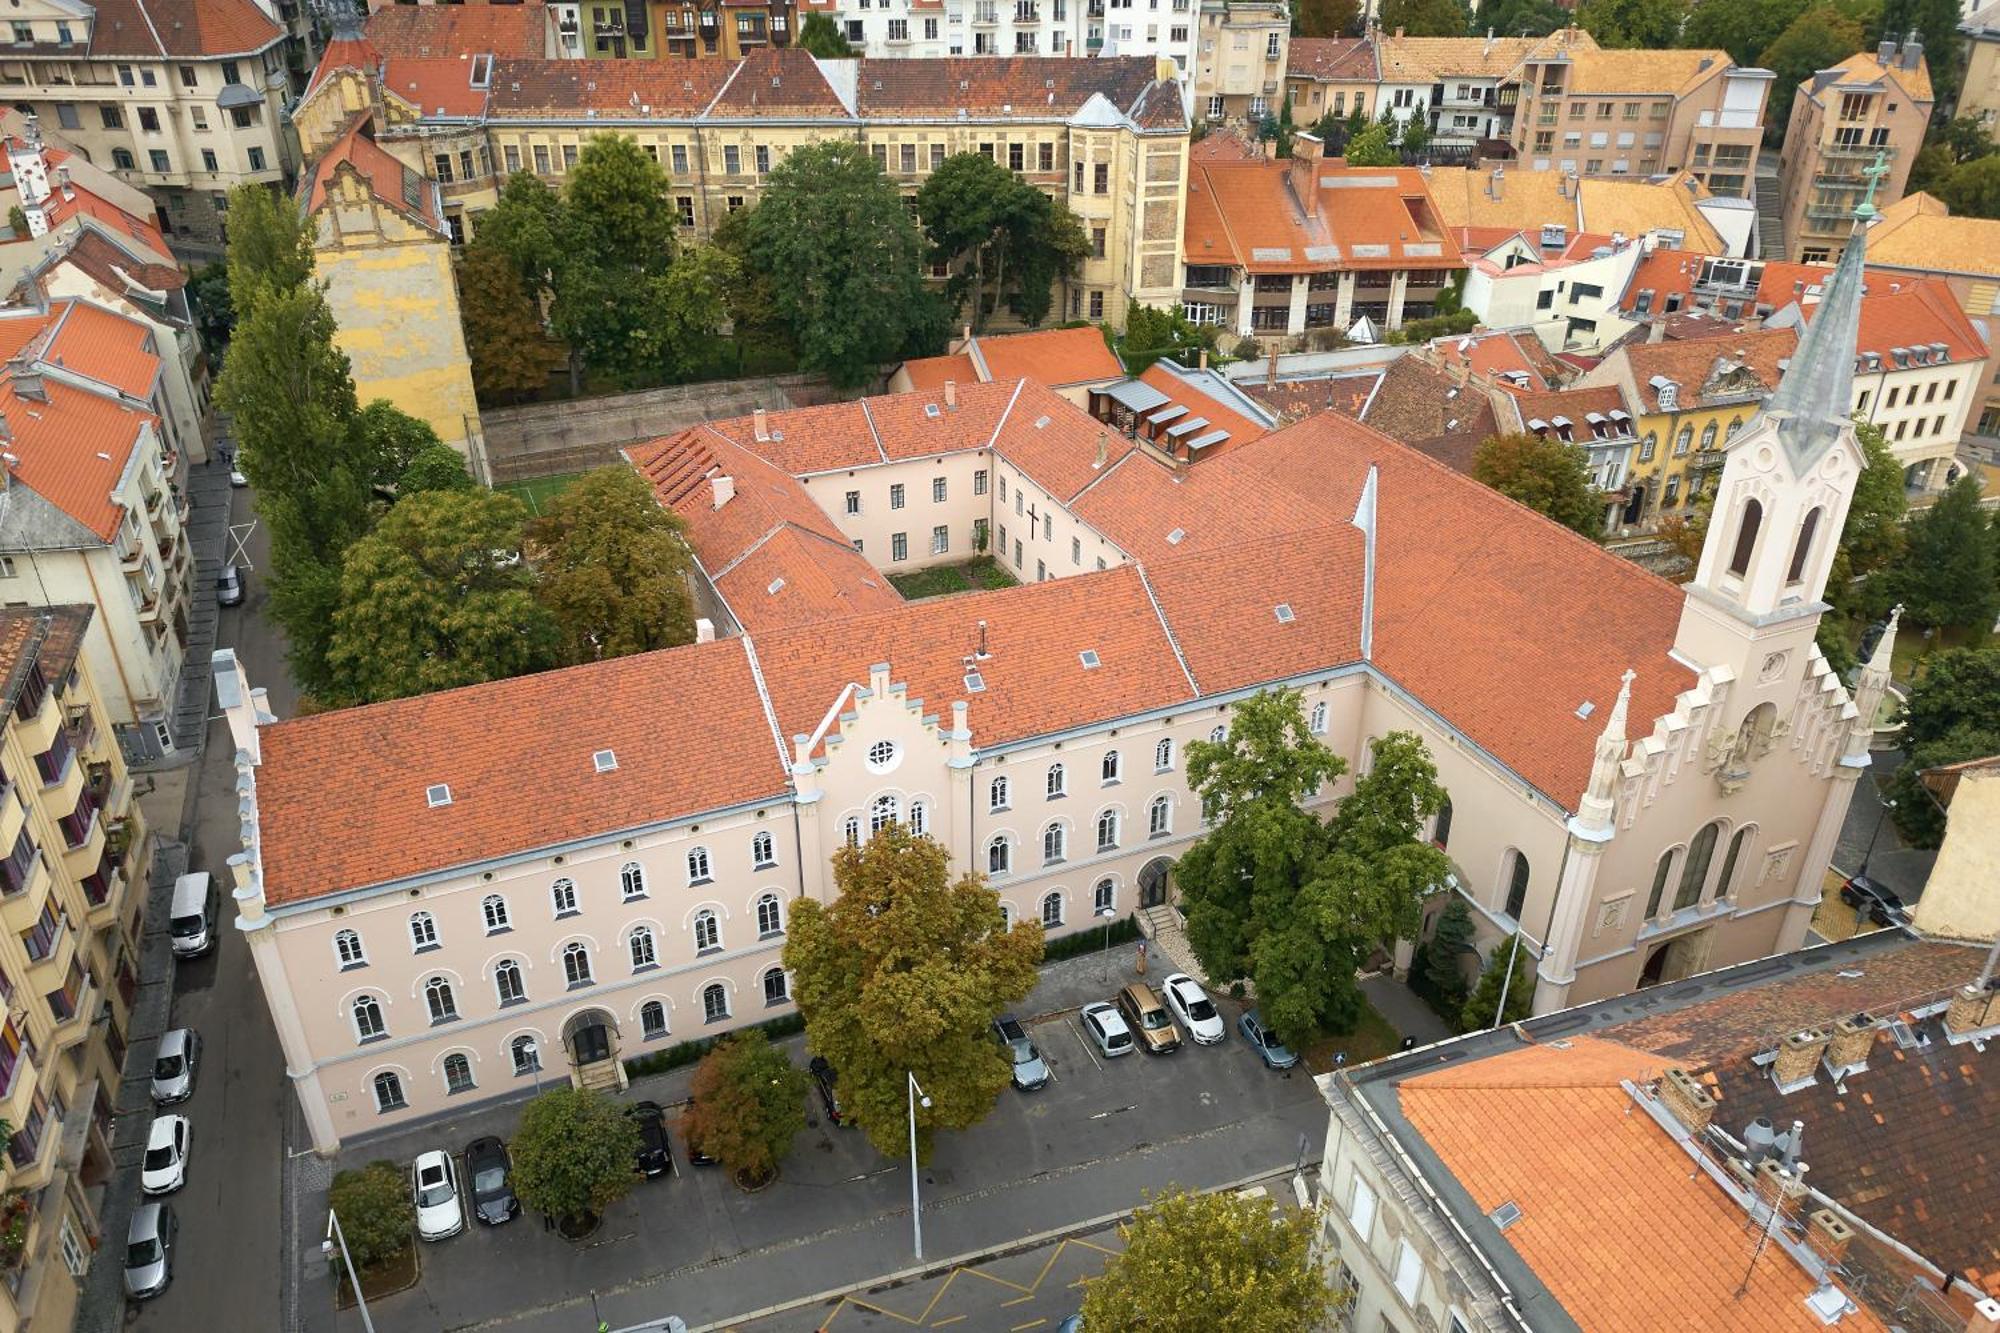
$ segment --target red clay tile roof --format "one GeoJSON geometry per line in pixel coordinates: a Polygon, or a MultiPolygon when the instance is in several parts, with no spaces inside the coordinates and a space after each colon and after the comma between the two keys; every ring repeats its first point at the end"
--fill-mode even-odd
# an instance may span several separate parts
{"type": "Polygon", "coordinates": [[[1319,182],[1317,215],[1302,215],[1289,183],[1292,160],[1263,163],[1191,163],[1184,236],[1187,263],[1240,266],[1252,273],[1291,273],[1345,269],[1451,269],[1463,267],[1461,254],[1432,201],[1423,173],[1411,168],[1353,168],[1332,164],[1300,169],[1319,182]]]}
{"type": "Polygon", "coordinates": [[[259,799],[267,898],[277,904],[675,819],[751,800],[784,800],[788,775],[758,696],[744,641],[732,638],[278,723],[262,728],[259,799]],[[613,749],[619,766],[606,774],[594,771],[592,754],[613,749]],[[448,784],[450,805],[428,807],[426,787],[448,784]],[[700,700],[700,707],[661,708],[662,700],[700,700]]]}
{"type": "MultiPolygon", "coordinates": [[[[859,60],[857,90],[859,115],[872,119],[918,114],[954,113],[962,107],[969,118],[1067,119],[1098,93],[1123,114],[1139,109],[1157,74],[1157,62],[1150,57],[1107,57],[1082,60],[1064,57],[1019,56],[1015,57],[953,57],[917,60],[891,58],[859,60]]],[[[1185,127],[1186,119],[1176,104],[1172,111],[1177,122],[1185,127]]]]}
{"type": "Polygon", "coordinates": [[[754,453],[785,474],[798,477],[871,465],[898,458],[915,458],[986,447],[1016,393],[1016,383],[964,384],[956,389],[957,407],[946,407],[940,390],[933,389],[768,413],[768,440],[756,440],[754,417],[738,417],[710,423],[710,428],[741,448],[754,453]]]}
{"type": "Polygon", "coordinates": [[[1198,417],[1207,421],[1209,425],[1189,435],[1190,440],[1211,434],[1215,430],[1227,431],[1230,438],[1202,448],[1199,457],[1203,462],[1217,457],[1224,451],[1238,447],[1267,433],[1269,427],[1223,399],[1220,394],[1228,391],[1226,383],[1214,394],[1202,386],[1203,379],[1220,379],[1211,373],[1198,371],[1178,374],[1164,362],[1155,362],[1138,377],[1141,382],[1163,393],[1175,404],[1187,409],[1186,415],[1166,424],[1179,425],[1198,417]]]}
{"type": "Polygon", "coordinates": [[[1362,371],[1318,378],[1281,379],[1275,384],[1237,381],[1238,387],[1278,414],[1286,425],[1319,411],[1332,410],[1359,419],[1369,397],[1375,390],[1381,378],[1380,371],[1362,371]]]}
{"type": "Polygon", "coordinates": [[[716,580],[716,587],[744,629],[756,635],[787,628],[894,609],[904,603],[901,596],[883,575],[846,541],[786,525],[755,547],[716,580]]]}
{"type": "MultiPolygon", "coordinates": [[[[1778,362],[1789,359],[1798,337],[1791,329],[1743,331],[1723,331],[1713,338],[1627,344],[1617,355],[1626,356],[1635,387],[1640,396],[1640,411],[1658,411],[1658,390],[1650,383],[1657,375],[1674,382],[1682,410],[1703,405],[1701,390],[1710,384],[1723,364],[1747,367],[1754,379],[1767,391],[1775,388],[1782,373],[1778,362]]],[[[1726,394],[1711,394],[1712,398],[1739,396],[1740,389],[1726,394]]]]}
{"type": "Polygon", "coordinates": [[[767,117],[822,119],[849,119],[851,115],[810,54],[800,48],[766,48],[745,56],[736,64],[734,72],[709,109],[708,114],[712,118],[767,117]]]}
{"type": "Polygon", "coordinates": [[[484,53],[503,58],[542,58],[547,56],[547,10],[541,0],[525,0],[521,3],[385,5],[370,14],[365,24],[366,44],[383,57],[458,58],[463,54],[484,53]]]}
{"type": "Polygon", "coordinates": [[[547,60],[537,59],[504,59],[496,62],[489,100],[489,114],[496,118],[533,118],[565,115],[590,110],[668,117],[697,117],[714,99],[735,69],[731,62],[704,60],[644,61],[547,60]]]}
{"type": "Polygon", "coordinates": [[[362,116],[312,164],[310,173],[303,182],[307,212],[316,211],[325,201],[330,186],[339,170],[352,170],[365,180],[375,198],[434,231],[442,231],[435,188],[429,181],[377,144],[369,132],[370,121],[362,116]]]}
{"type": "MultiPolygon", "coordinates": [[[[1904,279],[1877,283],[1875,288],[1867,291],[1861,304],[1856,352],[1873,352],[1881,358],[1884,369],[1895,369],[1891,350],[1940,343],[1947,347],[1949,362],[1985,361],[1989,349],[1942,279],[1926,278],[1911,281],[1904,279]]],[[[1819,302],[1800,307],[1808,322],[1817,313],[1819,302]]]]}
{"type": "Polygon", "coordinates": [[[1370,426],[1457,471],[1469,474],[1478,444],[1500,432],[1500,420],[1481,385],[1464,383],[1461,378],[1421,357],[1407,354],[1385,370],[1362,419],[1370,426]]]}
{"type": "Polygon", "coordinates": [[[1531,388],[1544,389],[1557,387],[1569,376],[1532,332],[1503,330],[1434,339],[1428,346],[1441,364],[1448,366],[1464,365],[1474,372],[1491,378],[1502,388],[1518,387],[1499,377],[1509,372],[1529,375],[1531,388]]]}
{"type": "Polygon", "coordinates": [[[150,399],[159,381],[162,363],[153,346],[152,332],[144,324],[101,306],[78,300],[52,302],[48,330],[33,351],[38,360],[84,375],[142,402],[150,399]]]}
{"type": "Polygon", "coordinates": [[[658,500],[681,517],[698,558],[712,576],[720,572],[781,526],[790,525],[837,542],[845,541],[837,526],[813,500],[802,483],[748,449],[734,444],[725,433],[704,425],[626,448],[626,456],[652,485],[658,500]],[[714,503],[714,482],[727,477],[735,492],[719,509],[714,503]]]}
{"type": "Polygon", "coordinates": [[[968,352],[914,359],[903,362],[903,370],[915,389],[939,390],[948,381],[960,384],[979,382],[978,372],[968,352]]]}
{"type": "Polygon", "coordinates": [[[993,382],[1026,378],[1051,387],[1123,377],[1124,368],[1106,343],[1103,335],[1095,326],[1069,329],[1052,329],[1005,335],[977,337],[976,343],[993,382]]]}
{"type": "Polygon", "coordinates": [[[1566,417],[1573,424],[1573,442],[1583,444],[1594,438],[1588,414],[1594,413],[1603,418],[1607,428],[1613,427],[1613,412],[1626,414],[1625,433],[1630,433],[1634,425],[1635,405],[1626,402],[1622,388],[1616,385],[1576,388],[1538,393],[1519,393],[1515,397],[1523,429],[1533,429],[1526,423],[1538,419],[1548,423],[1553,430],[1556,416],[1566,417]]]}
{"type": "Polygon", "coordinates": [[[12,437],[4,446],[15,461],[2,463],[9,485],[27,487],[107,543],[116,536],[126,510],[112,498],[144,425],[156,422],[152,414],[124,406],[107,396],[42,377],[42,398],[22,398],[14,372],[0,378],[0,407],[12,437]]]}
{"type": "Polygon", "coordinates": [[[397,56],[383,62],[381,81],[384,90],[415,107],[422,116],[432,118],[466,119],[479,117],[487,106],[489,89],[472,86],[472,63],[463,57],[440,57],[424,58],[397,56]]]}
{"type": "MultiPolygon", "coordinates": [[[[55,230],[70,220],[81,217],[93,218],[114,233],[139,242],[163,258],[170,255],[170,249],[154,218],[136,216],[71,179],[66,188],[56,184],[63,165],[71,160],[72,153],[48,146],[43,153],[55,188],[44,207],[50,229],[55,230]]],[[[177,280],[169,286],[182,285],[177,280]]]]}
{"type": "Polygon", "coordinates": [[[251,0],[94,0],[95,17],[91,26],[90,55],[173,57],[182,56],[216,57],[259,52],[283,39],[284,31],[251,0]]]}
{"type": "Polygon", "coordinates": [[[60,255],[60,260],[73,264],[108,291],[122,295],[130,292],[135,285],[152,292],[176,291],[186,285],[186,275],[180,268],[165,264],[139,261],[105,237],[85,227],[60,255]]]}
{"type": "MultiPolygon", "coordinates": [[[[376,71],[383,61],[381,53],[365,36],[358,38],[338,38],[328,43],[309,80],[305,94],[308,98],[335,70],[350,69],[366,73],[376,71]]],[[[420,8],[396,6],[396,10],[420,8]]]]}
{"type": "Polygon", "coordinates": [[[1309,78],[1318,81],[1344,81],[1355,80],[1374,83],[1378,75],[1374,43],[1369,38],[1294,38],[1288,44],[1286,78],[1309,78]]]}
{"type": "Polygon", "coordinates": [[[1206,163],[1217,162],[1259,162],[1267,159],[1262,144],[1233,128],[1219,126],[1210,129],[1190,146],[1190,162],[1206,163]]]}

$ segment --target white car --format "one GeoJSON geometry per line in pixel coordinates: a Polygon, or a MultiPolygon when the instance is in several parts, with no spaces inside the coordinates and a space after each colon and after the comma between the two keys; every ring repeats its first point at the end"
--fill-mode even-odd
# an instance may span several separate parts
{"type": "Polygon", "coordinates": [[[1098,1002],[1084,1006],[1080,1013],[1080,1020],[1086,1032],[1104,1057],[1112,1058],[1129,1054],[1134,1049],[1131,1031],[1114,1006],[1107,1003],[1098,1002]]]}
{"type": "Polygon", "coordinates": [[[419,1155],[412,1165],[412,1185],[418,1232],[421,1239],[435,1241],[455,1236],[465,1227],[455,1164],[450,1154],[440,1151],[431,1151],[419,1155]]]}
{"type": "Polygon", "coordinates": [[[145,1195],[161,1195],[177,1190],[185,1183],[187,1158],[190,1144],[190,1124],[184,1116],[166,1115],[155,1118],[150,1128],[142,1169],[142,1188],[145,1195]]]}
{"type": "Polygon", "coordinates": [[[1195,980],[1184,973],[1174,973],[1165,978],[1162,984],[1166,1005],[1198,1045],[1218,1044],[1225,1039],[1227,1028],[1214,1004],[1195,980]]]}

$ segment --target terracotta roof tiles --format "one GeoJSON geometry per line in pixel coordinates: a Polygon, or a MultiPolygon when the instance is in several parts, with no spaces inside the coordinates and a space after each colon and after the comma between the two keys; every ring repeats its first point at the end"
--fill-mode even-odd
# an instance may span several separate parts
{"type": "Polygon", "coordinates": [[[302,185],[307,212],[315,211],[325,203],[330,186],[340,171],[352,171],[367,183],[374,198],[433,230],[443,231],[434,185],[375,142],[370,131],[370,121],[362,116],[314,162],[302,185]]]}
{"type": "Polygon", "coordinates": [[[977,337],[976,343],[993,381],[1005,381],[1024,378],[1052,387],[1123,377],[1124,368],[1096,326],[977,337]]]}
{"type": "Polygon", "coordinates": [[[710,118],[771,116],[787,118],[848,119],[853,115],[822,73],[814,57],[800,48],[762,49],[742,58],[707,112],[710,118]]]}
{"type": "Polygon", "coordinates": [[[1293,160],[1267,162],[1192,164],[1183,236],[1188,263],[1240,266],[1252,273],[1291,273],[1340,269],[1450,269],[1464,266],[1460,252],[1430,194],[1424,173],[1412,168],[1351,168],[1333,161],[1316,168],[1299,167],[1319,187],[1317,212],[1301,213],[1292,185],[1293,160]]]}
{"type": "Polygon", "coordinates": [[[1286,75],[1288,79],[1305,77],[1319,81],[1349,81],[1376,82],[1378,78],[1375,45],[1367,38],[1306,38],[1294,37],[1288,46],[1286,75]]]}
{"type": "Polygon", "coordinates": [[[251,54],[262,51],[283,39],[285,31],[252,0],[96,0],[89,47],[91,55],[153,57],[210,57],[251,54]]]}
{"type": "MultiPolygon", "coordinates": [[[[547,9],[541,0],[523,0],[519,3],[440,5],[384,5],[369,15],[365,27],[365,45],[384,57],[439,58],[456,59],[467,53],[484,53],[503,58],[541,58],[547,56],[547,9]]],[[[339,44],[329,44],[329,56],[339,44]]]]}
{"type": "Polygon", "coordinates": [[[1867,257],[1871,266],[1933,272],[2000,277],[2000,220],[1951,216],[1947,207],[1931,195],[1917,191],[1887,206],[1868,232],[1867,257]]]}
{"type": "Polygon", "coordinates": [[[499,59],[495,64],[489,100],[489,115],[496,118],[532,118],[564,115],[588,110],[672,117],[696,117],[713,101],[736,67],[730,62],[703,60],[644,61],[551,60],[537,59],[499,59]]]}

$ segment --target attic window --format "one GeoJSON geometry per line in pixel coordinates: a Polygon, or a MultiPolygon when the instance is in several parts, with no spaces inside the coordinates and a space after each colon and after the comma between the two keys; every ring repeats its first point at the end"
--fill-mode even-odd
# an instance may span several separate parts
{"type": "Polygon", "coordinates": [[[604,773],[616,770],[618,766],[614,750],[604,749],[593,752],[593,764],[595,772],[604,773]]]}
{"type": "Polygon", "coordinates": [[[924,412],[926,417],[932,419],[938,419],[941,415],[941,411],[937,404],[933,403],[926,403],[924,406],[924,412]]]}
{"type": "Polygon", "coordinates": [[[1594,712],[1595,707],[1594,701],[1584,700],[1575,711],[1575,716],[1580,720],[1587,720],[1594,712]]]}
{"type": "Polygon", "coordinates": [[[986,687],[982,675],[977,671],[967,672],[964,678],[964,684],[968,693],[983,693],[986,687]]]}
{"type": "Polygon", "coordinates": [[[1168,534],[1166,539],[1169,545],[1179,545],[1184,539],[1186,534],[1184,529],[1176,527],[1168,534]]]}
{"type": "Polygon", "coordinates": [[[426,792],[427,807],[432,808],[437,808],[450,805],[452,801],[451,790],[447,784],[435,784],[427,787],[426,792]]]}
{"type": "Polygon", "coordinates": [[[1083,650],[1079,655],[1081,665],[1086,669],[1097,669],[1100,665],[1100,659],[1098,653],[1094,650],[1083,650]]]}
{"type": "Polygon", "coordinates": [[[471,57],[470,76],[470,87],[477,89],[483,89],[490,86],[492,67],[492,58],[490,54],[477,54],[471,57]]]}
{"type": "Polygon", "coordinates": [[[1289,603],[1280,603],[1274,607],[1274,613],[1279,623],[1284,624],[1291,624],[1295,619],[1295,613],[1289,603]]]}

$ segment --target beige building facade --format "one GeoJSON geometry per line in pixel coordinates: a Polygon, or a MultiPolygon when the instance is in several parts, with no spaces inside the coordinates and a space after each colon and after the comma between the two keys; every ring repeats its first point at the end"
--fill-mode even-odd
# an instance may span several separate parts
{"type": "Polygon", "coordinates": [[[1193,87],[1196,114],[1208,122],[1247,123],[1254,126],[1268,117],[1277,118],[1284,95],[1291,26],[1288,0],[1206,0],[1201,4],[1195,47],[1193,87]]]}
{"type": "Polygon", "coordinates": [[[1782,150],[1780,177],[1786,257],[1811,264],[1836,261],[1845,243],[1855,205],[1868,193],[1878,210],[1901,199],[1916,154],[1922,145],[1934,103],[1928,67],[1919,40],[1882,42],[1875,52],[1857,54],[1801,83],[1795,92],[1782,150]],[[1879,162],[1886,170],[1870,170],[1879,162]]]}

